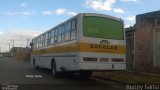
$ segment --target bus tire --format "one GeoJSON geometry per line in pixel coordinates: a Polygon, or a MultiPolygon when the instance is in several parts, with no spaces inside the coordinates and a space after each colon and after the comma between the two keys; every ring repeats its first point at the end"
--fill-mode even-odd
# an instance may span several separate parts
{"type": "Polygon", "coordinates": [[[80,70],[79,73],[80,79],[89,79],[92,75],[93,71],[89,70],[80,70]]]}
{"type": "Polygon", "coordinates": [[[52,74],[54,77],[59,78],[60,76],[60,71],[59,73],[56,69],[56,63],[54,59],[51,61],[51,66],[52,74]]]}
{"type": "Polygon", "coordinates": [[[37,71],[39,68],[40,67],[36,65],[36,61],[37,60],[33,59],[33,66],[37,71]]]}

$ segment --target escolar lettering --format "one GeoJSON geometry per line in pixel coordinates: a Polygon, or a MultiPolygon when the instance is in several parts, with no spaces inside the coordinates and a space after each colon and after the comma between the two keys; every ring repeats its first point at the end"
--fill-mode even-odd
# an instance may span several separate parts
{"type": "Polygon", "coordinates": [[[94,48],[105,49],[116,49],[117,51],[117,46],[108,45],[96,44],[92,44],[91,43],[90,48],[94,48]]]}

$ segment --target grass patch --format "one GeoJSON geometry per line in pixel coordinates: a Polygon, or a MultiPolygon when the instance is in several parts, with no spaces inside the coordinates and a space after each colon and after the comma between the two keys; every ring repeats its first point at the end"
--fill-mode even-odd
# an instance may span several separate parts
{"type": "Polygon", "coordinates": [[[119,71],[115,71],[113,72],[95,72],[94,75],[95,76],[101,77],[109,80],[112,80],[128,84],[156,84],[160,85],[160,75],[155,74],[157,75],[151,74],[153,75],[148,74],[144,74],[136,72],[131,72],[119,71]]]}

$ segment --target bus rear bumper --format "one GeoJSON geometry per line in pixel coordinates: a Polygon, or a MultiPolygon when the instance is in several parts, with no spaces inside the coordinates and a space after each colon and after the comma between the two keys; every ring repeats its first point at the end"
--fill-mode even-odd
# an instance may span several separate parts
{"type": "Polygon", "coordinates": [[[124,63],[88,63],[84,62],[86,63],[80,63],[80,67],[79,65],[80,70],[94,70],[98,71],[101,70],[99,71],[103,70],[101,71],[106,70],[126,70],[126,64],[124,63]]]}

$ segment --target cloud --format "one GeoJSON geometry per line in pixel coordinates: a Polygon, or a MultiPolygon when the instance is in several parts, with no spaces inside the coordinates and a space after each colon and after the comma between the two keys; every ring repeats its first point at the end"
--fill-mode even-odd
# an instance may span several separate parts
{"type": "Polygon", "coordinates": [[[120,0],[123,2],[135,2],[139,0],[137,0],[120,0]]]}
{"type": "Polygon", "coordinates": [[[125,20],[127,20],[132,23],[135,23],[135,16],[129,16],[125,18],[127,19],[125,20]]]}
{"type": "Polygon", "coordinates": [[[77,15],[77,13],[70,10],[68,10],[63,8],[59,8],[54,11],[48,10],[42,12],[43,15],[51,15],[55,14],[60,15],[64,14],[68,15],[73,16],[77,15]]]}
{"type": "Polygon", "coordinates": [[[0,35],[2,35],[4,33],[0,31],[0,35]]]}
{"type": "Polygon", "coordinates": [[[65,13],[66,11],[66,9],[60,8],[58,9],[56,9],[55,12],[56,14],[60,15],[65,13]]]}
{"type": "Polygon", "coordinates": [[[51,11],[43,11],[42,14],[45,15],[52,15],[54,13],[51,11]]]}
{"type": "Polygon", "coordinates": [[[127,28],[131,26],[130,24],[124,24],[124,28],[127,28]]]}
{"type": "Polygon", "coordinates": [[[112,10],[116,13],[118,13],[123,14],[124,12],[124,10],[120,8],[115,8],[112,10]]]}
{"type": "Polygon", "coordinates": [[[37,12],[33,10],[32,9],[31,14],[37,14],[37,12]]]}
{"type": "Polygon", "coordinates": [[[16,12],[9,12],[11,11],[3,13],[8,16],[17,16],[18,15],[23,16],[27,16],[31,15],[36,14],[36,11],[28,11],[16,12]]]}
{"type": "Polygon", "coordinates": [[[18,12],[5,12],[5,15],[12,16],[18,15],[18,12]]]}
{"type": "Polygon", "coordinates": [[[31,15],[31,12],[22,12],[19,14],[26,16],[31,15]]]}
{"type": "Polygon", "coordinates": [[[25,39],[29,38],[30,39],[38,35],[39,33],[34,31],[30,31],[26,29],[21,29],[23,30],[14,30],[9,32],[8,34],[10,37],[9,36],[10,39],[21,40],[21,35],[23,39],[25,39]]]}
{"type": "Polygon", "coordinates": [[[15,30],[6,31],[2,32],[4,33],[0,35],[0,44],[1,42],[0,47],[2,47],[4,52],[5,51],[7,50],[8,52],[9,46],[9,42],[11,47],[12,45],[11,39],[12,40],[14,40],[14,46],[19,47],[21,46],[21,42],[22,43],[22,47],[26,47],[27,43],[27,39],[31,40],[30,41],[35,37],[42,33],[43,32],[37,31],[35,31],[27,29],[13,29],[15,30]]]}
{"type": "Polygon", "coordinates": [[[68,15],[73,16],[77,15],[77,13],[75,12],[67,12],[68,15]]]}
{"type": "Polygon", "coordinates": [[[116,0],[86,0],[85,5],[87,6],[85,7],[91,8],[97,10],[108,11],[112,10],[114,2],[115,4],[116,2],[116,0]]]}
{"type": "Polygon", "coordinates": [[[20,7],[27,7],[29,5],[25,2],[22,2],[20,5],[20,7]]]}
{"type": "Polygon", "coordinates": [[[127,16],[124,21],[125,21],[125,27],[133,26],[135,23],[135,16],[133,15],[129,15],[131,16],[127,16]]]}

